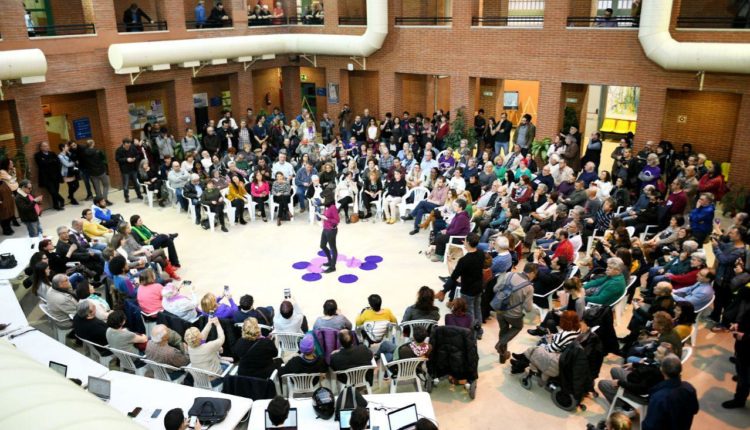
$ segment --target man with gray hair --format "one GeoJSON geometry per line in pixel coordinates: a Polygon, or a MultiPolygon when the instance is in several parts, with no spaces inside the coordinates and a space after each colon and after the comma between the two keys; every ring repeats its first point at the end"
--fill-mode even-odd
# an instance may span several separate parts
{"type": "Polygon", "coordinates": [[[642,292],[648,295],[652,294],[653,287],[660,281],[668,280],[667,274],[681,275],[691,271],[691,262],[692,256],[698,248],[698,243],[692,240],[687,240],[682,245],[681,252],[673,251],[672,258],[668,260],[666,264],[654,267],[649,269],[648,274],[644,274],[641,279],[641,284],[642,292]]]}
{"type": "Polygon", "coordinates": [[[78,338],[101,345],[107,345],[106,333],[108,328],[105,322],[96,317],[96,305],[91,300],[81,300],[77,306],[76,314],[73,319],[73,326],[75,334],[78,338]]]}
{"type": "Polygon", "coordinates": [[[611,306],[624,294],[626,287],[626,282],[623,273],[623,268],[624,264],[622,259],[616,257],[612,257],[607,260],[606,276],[595,279],[584,284],[587,304],[595,304],[603,306],[611,306]]]}
{"type": "Polygon", "coordinates": [[[186,347],[178,333],[169,329],[166,325],[160,324],[154,327],[151,332],[151,339],[148,341],[145,352],[147,358],[159,363],[169,365],[175,367],[181,367],[186,365],[191,361],[185,351],[186,347]]]}
{"type": "Polygon", "coordinates": [[[189,200],[194,209],[195,215],[195,224],[199,225],[201,222],[200,199],[204,191],[204,189],[200,182],[200,177],[197,173],[190,174],[190,182],[185,185],[182,192],[182,196],[186,199],[189,200]]]}
{"type": "Polygon", "coordinates": [[[15,203],[18,210],[20,220],[26,225],[29,236],[33,238],[41,236],[42,230],[39,218],[41,211],[40,203],[42,202],[43,196],[41,195],[35,197],[31,194],[32,190],[32,183],[27,178],[20,181],[15,198],[15,203]]]}
{"type": "Polygon", "coordinates": [[[51,279],[52,286],[47,293],[47,305],[50,316],[56,320],[55,324],[59,327],[67,330],[73,326],[69,317],[77,312],[78,301],[75,296],[73,290],[67,275],[63,274],[57,274],[51,279]]]}
{"type": "Polygon", "coordinates": [[[673,354],[668,354],[661,362],[660,369],[665,381],[660,382],[651,389],[646,416],[641,425],[642,430],[682,429],[687,430],[691,428],[694,416],[700,410],[695,388],[689,383],[681,380],[682,365],[680,358],[673,354]]]}

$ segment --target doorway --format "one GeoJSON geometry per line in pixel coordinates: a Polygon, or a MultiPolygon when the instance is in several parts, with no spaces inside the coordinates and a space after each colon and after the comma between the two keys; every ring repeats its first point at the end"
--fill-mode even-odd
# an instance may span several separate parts
{"type": "Polygon", "coordinates": [[[209,121],[209,114],[208,107],[198,107],[194,108],[195,118],[195,125],[196,129],[194,130],[196,134],[201,134],[204,132],[205,128],[209,121]]]}
{"type": "Polygon", "coordinates": [[[302,108],[306,108],[310,114],[314,122],[317,122],[317,104],[316,87],[315,83],[301,83],[301,88],[302,102],[301,104],[302,108]]]}

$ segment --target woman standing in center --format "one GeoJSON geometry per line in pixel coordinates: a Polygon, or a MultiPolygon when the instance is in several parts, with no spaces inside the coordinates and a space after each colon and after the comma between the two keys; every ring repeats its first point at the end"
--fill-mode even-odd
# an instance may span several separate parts
{"type": "Polygon", "coordinates": [[[321,237],[320,246],[329,262],[323,265],[329,267],[322,273],[330,273],[336,270],[336,263],[338,255],[336,243],[337,229],[340,219],[338,211],[336,207],[335,200],[330,194],[325,199],[325,211],[317,216],[322,220],[323,225],[323,229],[321,237]]]}

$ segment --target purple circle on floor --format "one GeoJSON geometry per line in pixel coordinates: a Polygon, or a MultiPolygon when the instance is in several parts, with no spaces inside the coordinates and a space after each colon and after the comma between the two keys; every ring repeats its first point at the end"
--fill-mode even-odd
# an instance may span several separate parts
{"type": "Polygon", "coordinates": [[[369,263],[379,263],[383,261],[383,257],[379,256],[373,255],[372,256],[368,256],[364,258],[364,262],[365,261],[369,263]]]}
{"type": "Polygon", "coordinates": [[[292,266],[294,269],[301,270],[307,268],[309,265],[310,267],[310,262],[302,261],[301,261],[293,264],[292,266]]]}
{"type": "Polygon", "coordinates": [[[359,278],[355,275],[349,274],[345,274],[347,275],[343,275],[338,278],[339,282],[347,284],[353,283],[357,281],[358,279],[359,278]]]}
{"type": "Polygon", "coordinates": [[[322,266],[320,265],[310,265],[312,266],[308,266],[306,270],[310,273],[314,273],[318,274],[322,272],[324,270],[322,266]]]}
{"type": "Polygon", "coordinates": [[[302,279],[305,281],[310,282],[314,282],[320,280],[323,276],[319,273],[308,273],[304,275],[303,274],[302,279]]]}
{"type": "Polygon", "coordinates": [[[326,257],[326,255],[324,251],[323,250],[319,250],[321,251],[318,251],[317,255],[322,257],[326,257]]]}
{"type": "Polygon", "coordinates": [[[374,263],[368,262],[361,264],[359,268],[362,270],[367,270],[365,271],[373,270],[377,269],[378,265],[374,263]]]}

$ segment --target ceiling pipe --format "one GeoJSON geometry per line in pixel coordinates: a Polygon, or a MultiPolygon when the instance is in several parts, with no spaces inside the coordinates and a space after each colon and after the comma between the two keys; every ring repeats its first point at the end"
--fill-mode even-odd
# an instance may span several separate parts
{"type": "Polygon", "coordinates": [[[677,42],[670,33],[669,28],[673,5],[673,0],[649,0],[642,3],[638,37],[642,47],[647,57],[666,70],[682,71],[750,74],[750,44],[744,43],[677,42]]]}
{"type": "Polygon", "coordinates": [[[135,43],[114,44],[109,47],[108,56],[110,64],[117,74],[139,73],[142,69],[164,68],[169,65],[179,65],[185,67],[191,67],[200,63],[224,59],[242,62],[247,62],[264,55],[298,54],[367,57],[381,48],[388,33],[388,0],[367,0],[367,29],[361,36],[314,34],[305,33],[297,34],[275,34],[177,40],[135,43]]]}
{"type": "Polygon", "coordinates": [[[20,80],[23,84],[44,82],[47,69],[47,62],[44,53],[39,49],[25,49],[21,50],[0,51],[0,81],[13,80],[20,80]]]}

